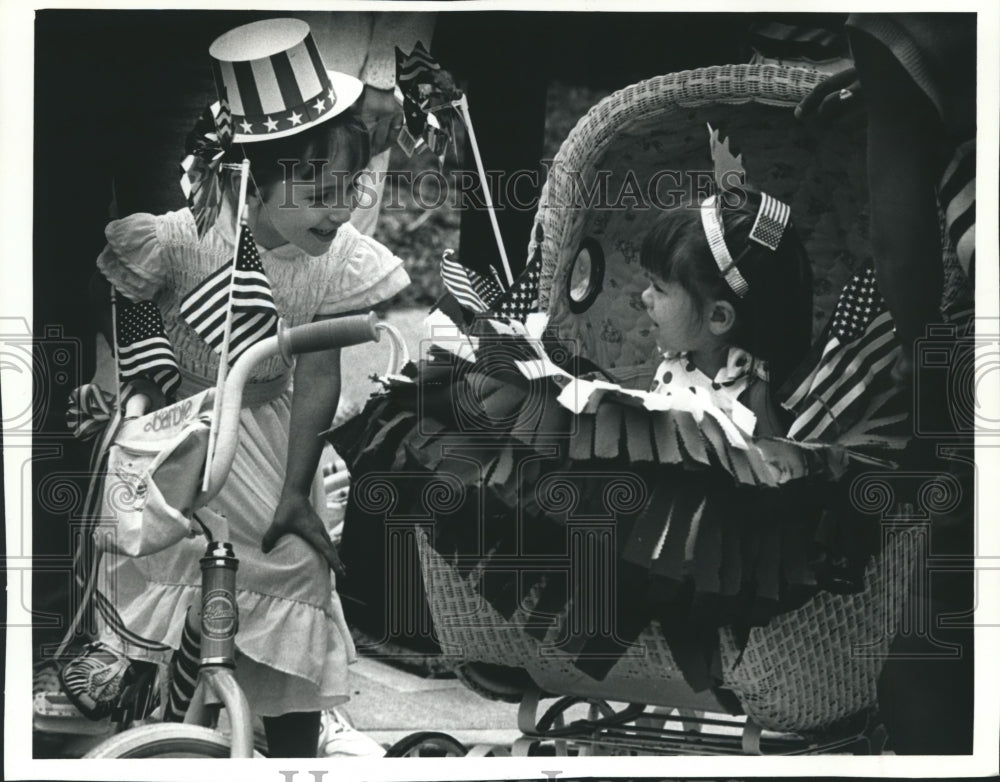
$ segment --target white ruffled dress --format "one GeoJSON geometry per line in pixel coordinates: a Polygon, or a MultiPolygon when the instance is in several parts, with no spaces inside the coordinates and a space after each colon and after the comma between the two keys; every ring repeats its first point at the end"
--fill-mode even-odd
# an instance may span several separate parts
{"type": "MultiPolygon", "coordinates": [[[[255,714],[263,716],[327,709],[348,699],[347,667],[356,654],[326,561],[299,537],[285,535],[268,555],[261,552],[261,539],[272,518],[284,479],[291,404],[290,374],[279,356],[258,366],[246,393],[240,420],[239,444],[231,473],[219,496],[199,513],[217,539],[232,541],[239,563],[237,590],[240,620],[236,641],[239,655],[236,674],[255,714]]],[[[214,385],[219,356],[179,317],[179,301],[206,276],[232,258],[234,243],[233,221],[224,215],[200,242],[190,212],[183,210],[159,216],[137,214],[111,223],[106,230],[108,245],[97,260],[99,269],[118,291],[134,300],[153,299],[159,307],[182,374],[181,398],[214,385]]],[[[312,258],[291,244],[260,252],[278,312],[290,327],[309,322],[317,315],[332,315],[372,306],[395,294],[410,282],[400,259],[379,243],[344,224],[326,254],[312,258]]],[[[177,649],[187,608],[199,598],[204,537],[197,537],[154,555],[133,559],[107,554],[100,584],[131,632],[177,649]]],[[[321,475],[314,479],[312,499],[322,517],[326,510],[321,475]]],[[[157,657],[138,648],[126,647],[128,655],[157,657]]],[[[121,640],[109,635],[107,640],[121,648],[121,640]]]]}

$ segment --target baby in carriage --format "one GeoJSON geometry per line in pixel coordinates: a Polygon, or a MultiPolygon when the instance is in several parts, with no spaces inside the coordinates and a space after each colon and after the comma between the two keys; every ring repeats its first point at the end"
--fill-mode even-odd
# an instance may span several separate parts
{"type": "Polygon", "coordinates": [[[789,207],[765,193],[732,191],[706,198],[698,208],[682,208],[665,213],[644,239],[639,260],[652,279],[641,298],[653,323],[656,345],[663,355],[650,391],[669,396],[674,388],[698,389],[748,434],[762,436],[784,435],[788,424],[771,398],[771,383],[780,384],[809,348],[812,299],[810,264],[804,249],[791,224],[789,207]]]}

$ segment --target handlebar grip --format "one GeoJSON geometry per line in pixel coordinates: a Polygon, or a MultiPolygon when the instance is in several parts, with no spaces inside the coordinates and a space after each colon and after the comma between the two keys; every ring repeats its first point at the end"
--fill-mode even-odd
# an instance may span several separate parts
{"type": "Polygon", "coordinates": [[[282,354],[289,360],[291,355],[350,346],[378,340],[379,334],[376,328],[377,317],[373,311],[365,315],[352,315],[324,320],[287,329],[278,335],[282,354]]]}

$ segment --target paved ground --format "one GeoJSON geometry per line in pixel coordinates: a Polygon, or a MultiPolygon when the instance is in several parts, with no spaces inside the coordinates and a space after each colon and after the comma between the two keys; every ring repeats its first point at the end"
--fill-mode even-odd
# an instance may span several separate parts
{"type": "Polygon", "coordinates": [[[380,661],[362,658],[351,669],[352,700],[344,709],[355,725],[380,743],[391,744],[411,733],[424,730],[442,731],[451,735],[468,746],[479,743],[511,744],[520,734],[517,730],[517,705],[489,701],[465,688],[457,679],[428,679],[406,672],[380,661]]]}

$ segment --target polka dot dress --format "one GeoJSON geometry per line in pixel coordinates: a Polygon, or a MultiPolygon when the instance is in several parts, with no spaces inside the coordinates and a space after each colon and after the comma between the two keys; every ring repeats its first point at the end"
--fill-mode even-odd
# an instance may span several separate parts
{"type": "Polygon", "coordinates": [[[752,434],[753,423],[756,417],[738,401],[753,376],[766,382],[768,377],[765,363],[758,360],[742,349],[730,347],[726,365],[711,378],[697,368],[687,353],[665,352],[663,360],[657,369],[649,391],[656,394],[670,396],[679,391],[700,395],[706,394],[713,404],[731,417],[736,424],[748,434],[752,434]]]}

